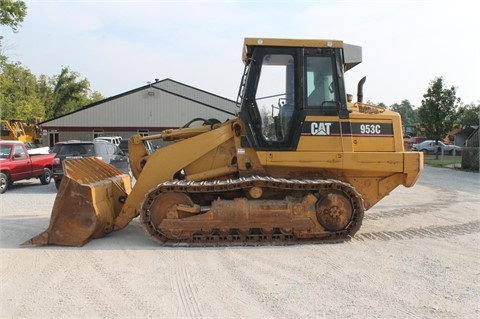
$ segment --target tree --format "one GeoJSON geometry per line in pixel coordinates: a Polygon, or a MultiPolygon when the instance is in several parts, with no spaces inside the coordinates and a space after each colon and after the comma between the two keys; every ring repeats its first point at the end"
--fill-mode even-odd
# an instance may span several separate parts
{"type": "Polygon", "coordinates": [[[60,75],[52,77],[41,75],[37,78],[29,69],[23,66],[20,62],[10,63],[6,57],[0,55],[0,115],[2,119],[18,119],[25,120],[31,118],[38,118],[47,119],[68,113],[76,110],[86,105],[103,99],[102,95],[96,91],[89,96],[89,82],[85,79],[79,79],[79,74],[71,71],[67,68],[63,68],[60,75]]]}
{"type": "Polygon", "coordinates": [[[453,127],[456,117],[456,109],[461,99],[456,97],[456,88],[453,86],[449,88],[446,88],[442,77],[439,77],[431,82],[426,94],[423,95],[424,98],[418,111],[418,115],[420,124],[424,129],[427,137],[436,141],[437,142],[449,133],[453,127]]]}
{"type": "Polygon", "coordinates": [[[417,124],[417,115],[413,108],[411,104],[408,100],[402,100],[400,104],[396,103],[390,106],[390,110],[400,113],[402,120],[402,125],[407,126],[411,126],[417,124]]]}
{"type": "Polygon", "coordinates": [[[43,118],[48,120],[47,113],[48,106],[50,106],[54,104],[53,88],[55,85],[55,81],[53,77],[51,78],[47,77],[47,76],[42,74],[38,77],[37,78],[37,95],[40,100],[44,106],[44,114],[43,118]]]}
{"type": "Polygon", "coordinates": [[[2,88],[0,91],[0,105],[2,105],[1,116],[3,118],[24,119],[38,117],[40,118],[44,116],[44,105],[37,95],[36,77],[30,72],[30,70],[22,66],[19,62],[13,63],[9,63],[5,58],[0,61],[0,87],[2,88]]]}
{"type": "MultiPolygon", "coordinates": [[[[18,28],[23,21],[27,13],[27,8],[24,1],[0,0],[0,25],[5,25],[11,27],[14,33],[18,32],[18,28]]],[[[0,35],[0,59],[5,60],[4,52],[5,48],[2,42],[4,36],[0,35]]]]}
{"type": "Polygon", "coordinates": [[[12,28],[13,32],[18,32],[18,28],[21,26],[21,22],[23,22],[25,17],[27,13],[27,7],[24,1],[0,0],[0,25],[4,25],[8,26],[12,28]]]}
{"type": "Polygon", "coordinates": [[[63,67],[60,74],[54,79],[53,98],[51,104],[46,105],[46,117],[51,118],[66,114],[76,110],[87,104],[89,104],[90,100],[88,96],[89,88],[90,84],[88,80],[84,79],[79,80],[80,75],[76,72],[72,72],[68,67],[63,67]]]}
{"type": "Polygon", "coordinates": [[[480,123],[479,124],[480,118],[480,104],[476,105],[472,103],[467,105],[459,107],[457,114],[458,114],[458,117],[456,123],[457,124],[462,127],[471,126],[478,126],[480,123]]]}
{"type": "Polygon", "coordinates": [[[105,99],[105,98],[100,92],[96,91],[94,91],[90,96],[90,103],[98,102],[99,101],[105,99]]]}

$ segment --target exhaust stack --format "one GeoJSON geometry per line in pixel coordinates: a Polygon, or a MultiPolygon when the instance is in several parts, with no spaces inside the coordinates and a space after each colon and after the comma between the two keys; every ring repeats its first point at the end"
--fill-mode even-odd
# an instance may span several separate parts
{"type": "Polygon", "coordinates": [[[366,77],[364,77],[359,81],[357,89],[357,102],[362,103],[363,101],[363,86],[366,80],[366,77]]]}

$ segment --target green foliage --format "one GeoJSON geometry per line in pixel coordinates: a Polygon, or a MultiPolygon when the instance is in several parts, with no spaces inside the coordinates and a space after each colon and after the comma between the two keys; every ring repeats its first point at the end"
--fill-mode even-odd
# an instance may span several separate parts
{"type": "Polygon", "coordinates": [[[439,77],[432,81],[427,91],[423,96],[422,104],[418,111],[418,116],[420,124],[425,130],[426,136],[437,141],[442,139],[452,129],[457,116],[456,111],[460,99],[456,97],[456,87],[446,88],[442,77],[439,77]]]}
{"type": "Polygon", "coordinates": [[[89,84],[88,80],[84,79],[79,80],[79,73],[70,71],[68,67],[63,67],[60,74],[56,78],[55,85],[53,89],[53,103],[47,106],[47,117],[51,118],[66,114],[76,110],[89,103],[88,93],[90,84],[89,84]]]}
{"type": "Polygon", "coordinates": [[[23,22],[25,17],[27,13],[27,7],[24,1],[0,0],[0,25],[4,25],[8,26],[12,28],[13,32],[18,32],[18,28],[21,26],[21,22],[23,22]]]}
{"type": "Polygon", "coordinates": [[[90,97],[90,103],[94,103],[100,101],[104,99],[104,97],[100,92],[96,91],[92,92],[92,93],[90,97]]]}
{"type": "MultiPolygon", "coordinates": [[[[377,106],[382,107],[386,109],[388,107],[382,102],[381,102],[377,104],[377,106]]],[[[368,103],[371,104],[375,105],[375,103],[368,103]]]]}
{"type": "Polygon", "coordinates": [[[461,155],[447,155],[445,154],[441,156],[438,156],[438,154],[427,154],[424,158],[424,163],[425,165],[429,165],[435,167],[455,167],[460,168],[461,166],[462,159],[461,155]]]}
{"type": "Polygon", "coordinates": [[[0,86],[2,89],[0,93],[0,105],[2,105],[2,118],[14,118],[23,119],[44,116],[44,107],[37,95],[36,90],[36,79],[29,69],[25,68],[19,63],[10,64],[5,61],[0,63],[0,86]]]}
{"type": "Polygon", "coordinates": [[[71,71],[68,67],[61,68],[61,75],[50,77],[41,74],[38,78],[19,62],[9,63],[7,57],[1,57],[0,62],[0,94],[1,118],[13,118],[18,119],[37,118],[48,119],[69,113],[89,104],[103,99],[103,96],[98,92],[94,92],[90,98],[89,94],[90,90],[88,80],[84,79],[80,79],[80,75],[76,72],[71,71]]]}
{"type": "Polygon", "coordinates": [[[403,101],[399,104],[396,103],[390,106],[390,110],[400,113],[402,120],[402,125],[407,126],[409,126],[417,124],[417,114],[408,100],[401,100],[403,101]]]}
{"type": "Polygon", "coordinates": [[[43,118],[47,119],[51,118],[47,116],[47,112],[48,106],[50,106],[54,104],[53,88],[55,85],[54,79],[52,78],[48,78],[48,77],[44,75],[40,75],[37,79],[37,94],[42,103],[45,107],[44,108],[44,113],[45,111],[43,118]]]}
{"type": "Polygon", "coordinates": [[[458,110],[458,117],[456,123],[458,125],[462,127],[469,126],[476,126],[480,125],[480,104],[474,105],[472,102],[471,104],[463,106],[461,106],[458,110]]]}

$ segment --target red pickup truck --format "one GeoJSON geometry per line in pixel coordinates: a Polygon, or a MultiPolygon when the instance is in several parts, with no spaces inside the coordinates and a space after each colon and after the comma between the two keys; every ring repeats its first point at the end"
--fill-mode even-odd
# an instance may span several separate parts
{"type": "Polygon", "coordinates": [[[25,179],[36,178],[40,179],[41,184],[45,185],[50,183],[52,176],[52,167],[54,154],[34,155],[29,154],[23,142],[17,141],[0,141],[0,194],[4,194],[7,190],[14,182],[25,179]]]}

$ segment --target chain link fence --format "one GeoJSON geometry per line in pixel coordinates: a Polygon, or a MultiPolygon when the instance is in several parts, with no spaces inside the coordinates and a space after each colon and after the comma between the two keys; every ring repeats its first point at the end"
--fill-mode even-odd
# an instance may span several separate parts
{"type": "Polygon", "coordinates": [[[471,171],[479,171],[480,156],[479,147],[464,147],[461,153],[453,152],[452,154],[442,153],[431,153],[425,154],[425,164],[438,167],[444,167],[460,169],[471,171]]]}
{"type": "Polygon", "coordinates": [[[473,171],[479,171],[480,155],[479,157],[480,152],[480,148],[478,147],[465,147],[462,152],[462,169],[473,171]]]}

